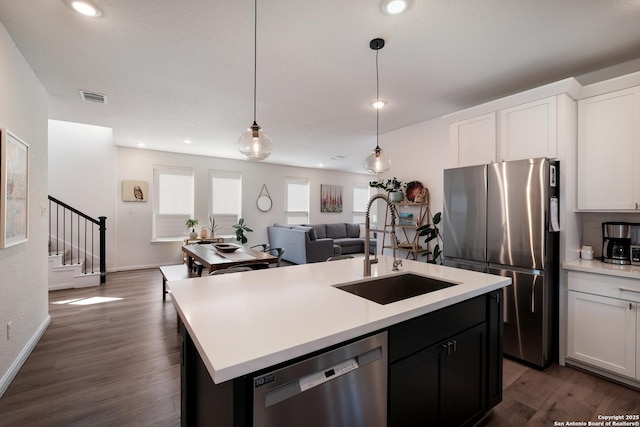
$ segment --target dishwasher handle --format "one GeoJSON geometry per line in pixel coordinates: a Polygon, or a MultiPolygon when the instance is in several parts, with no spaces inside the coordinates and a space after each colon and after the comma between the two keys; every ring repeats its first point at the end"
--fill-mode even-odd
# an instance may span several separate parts
{"type": "Polygon", "coordinates": [[[355,357],[348,359],[327,368],[293,380],[288,383],[265,392],[264,399],[265,408],[276,404],[316,387],[334,380],[348,373],[381,359],[383,355],[381,346],[355,357]]]}

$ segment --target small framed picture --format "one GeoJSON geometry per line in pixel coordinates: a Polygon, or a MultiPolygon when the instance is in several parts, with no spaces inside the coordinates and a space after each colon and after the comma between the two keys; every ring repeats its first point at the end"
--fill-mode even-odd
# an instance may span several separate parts
{"type": "Polygon", "coordinates": [[[122,185],[122,200],[126,202],[144,202],[148,201],[148,181],[137,181],[123,180],[122,185]]]}
{"type": "Polygon", "coordinates": [[[0,229],[2,234],[0,238],[0,248],[9,247],[28,241],[28,201],[29,145],[6,129],[0,129],[0,229]]]}

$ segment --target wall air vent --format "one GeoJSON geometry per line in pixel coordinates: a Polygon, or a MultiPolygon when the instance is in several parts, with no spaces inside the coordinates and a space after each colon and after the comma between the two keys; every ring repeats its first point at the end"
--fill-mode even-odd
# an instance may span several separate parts
{"type": "Polygon", "coordinates": [[[107,96],[104,94],[102,94],[95,92],[80,90],[81,98],[86,101],[88,101],[105,104],[107,103],[107,96]]]}

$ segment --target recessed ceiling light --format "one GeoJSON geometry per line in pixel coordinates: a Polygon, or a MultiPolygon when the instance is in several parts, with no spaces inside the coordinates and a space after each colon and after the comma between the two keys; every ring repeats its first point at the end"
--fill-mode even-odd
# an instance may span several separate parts
{"type": "Polygon", "coordinates": [[[408,5],[408,0],[384,0],[382,4],[382,8],[385,13],[392,15],[396,15],[401,13],[407,9],[408,5]]]}
{"type": "Polygon", "coordinates": [[[137,146],[142,148],[143,147],[147,146],[146,145],[145,143],[140,142],[136,144],[138,145],[137,146]]]}
{"type": "Polygon", "coordinates": [[[101,15],[101,11],[97,8],[87,1],[82,0],[73,0],[69,2],[69,3],[72,8],[79,13],[89,17],[98,17],[101,15]]]}
{"type": "Polygon", "coordinates": [[[323,168],[325,166],[321,163],[319,163],[318,166],[319,168],[323,168]]]}
{"type": "Polygon", "coordinates": [[[189,139],[186,139],[182,142],[185,144],[190,144],[193,142],[189,139]]]}
{"type": "Polygon", "coordinates": [[[386,104],[386,102],[381,100],[377,100],[379,101],[376,101],[371,104],[374,108],[378,109],[383,108],[386,104]]]}

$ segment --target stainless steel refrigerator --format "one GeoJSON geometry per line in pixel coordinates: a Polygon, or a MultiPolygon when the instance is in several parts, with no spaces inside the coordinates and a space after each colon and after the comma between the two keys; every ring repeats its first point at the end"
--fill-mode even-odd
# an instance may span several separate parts
{"type": "Polygon", "coordinates": [[[557,294],[558,272],[558,163],[545,158],[495,163],[487,165],[448,169],[444,170],[443,252],[445,265],[511,277],[513,284],[504,289],[504,353],[542,368],[557,357],[557,294]]]}

